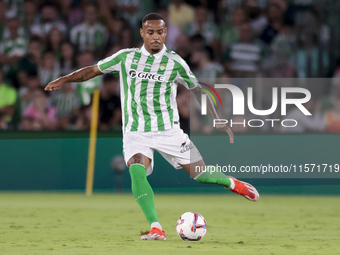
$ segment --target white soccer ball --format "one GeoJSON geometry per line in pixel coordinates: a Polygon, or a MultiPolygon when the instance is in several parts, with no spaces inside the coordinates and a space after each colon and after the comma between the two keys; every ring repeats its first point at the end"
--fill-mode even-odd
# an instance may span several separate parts
{"type": "Polygon", "coordinates": [[[207,225],[205,220],[203,216],[197,213],[193,212],[186,212],[178,219],[176,227],[176,230],[180,238],[181,238],[186,241],[198,241],[202,239],[206,233],[207,229],[207,225]]]}

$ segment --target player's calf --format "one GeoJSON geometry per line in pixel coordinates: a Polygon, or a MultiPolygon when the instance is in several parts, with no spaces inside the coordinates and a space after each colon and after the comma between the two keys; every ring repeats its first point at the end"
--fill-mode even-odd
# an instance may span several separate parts
{"type": "Polygon", "coordinates": [[[196,174],[195,180],[201,183],[208,184],[215,184],[224,186],[227,189],[237,194],[241,195],[247,199],[251,201],[257,201],[260,197],[258,191],[251,185],[245,182],[240,181],[232,177],[226,175],[219,171],[211,171],[211,168],[215,168],[212,166],[211,166],[207,167],[208,171],[210,167],[210,171],[209,171],[202,172],[197,175],[196,174]]]}

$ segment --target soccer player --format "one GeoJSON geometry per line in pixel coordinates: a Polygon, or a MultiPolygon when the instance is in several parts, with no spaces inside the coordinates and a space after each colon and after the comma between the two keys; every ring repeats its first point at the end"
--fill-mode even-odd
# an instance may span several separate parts
{"type": "MultiPolygon", "coordinates": [[[[166,24],[161,16],[155,13],[150,13],[143,18],[140,33],[145,44],[140,48],[131,48],[121,50],[109,57],[100,61],[95,65],[83,68],[49,83],[44,89],[48,91],[59,90],[66,82],[79,82],[88,80],[104,73],[119,72],[120,78],[124,158],[128,166],[132,184],[132,193],[143,212],[151,227],[150,232],[142,236],[141,240],[166,240],[166,235],[159,222],[155,208],[153,191],[146,177],[152,173],[154,164],[153,155],[156,149],[175,169],[184,168],[187,173],[197,181],[201,183],[221,185],[235,193],[239,194],[252,201],[256,201],[260,198],[258,193],[252,185],[214,171],[208,171],[194,172],[195,166],[205,167],[205,163],[197,149],[184,132],[179,128],[179,116],[176,101],[177,82],[183,84],[187,89],[191,89],[200,103],[201,93],[200,85],[184,60],[174,52],[167,49],[164,43],[167,32],[166,24]]],[[[219,119],[211,101],[208,101],[208,114],[214,119],[219,119]]],[[[217,127],[228,133],[230,138],[230,142],[234,143],[234,135],[227,125],[221,125],[217,127]]]]}

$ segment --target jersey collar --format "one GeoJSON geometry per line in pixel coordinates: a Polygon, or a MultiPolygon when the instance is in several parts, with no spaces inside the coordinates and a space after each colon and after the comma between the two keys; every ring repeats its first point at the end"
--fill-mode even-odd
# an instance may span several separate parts
{"type": "MultiPolygon", "coordinates": [[[[166,50],[168,48],[164,45],[166,44],[163,44],[163,47],[161,51],[155,54],[153,54],[154,57],[158,59],[162,57],[162,56],[166,50]]],[[[142,45],[141,50],[142,54],[147,56],[151,55],[145,48],[144,43],[143,46],[142,45]]]]}

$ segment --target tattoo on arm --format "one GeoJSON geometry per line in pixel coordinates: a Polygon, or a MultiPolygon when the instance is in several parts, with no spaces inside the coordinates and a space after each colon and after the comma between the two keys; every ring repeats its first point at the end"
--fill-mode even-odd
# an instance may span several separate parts
{"type": "Polygon", "coordinates": [[[82,74],[81,78],[80,78],[74,81],[79,82],[80,82],[84,80],[84,78],[82,74]]]}
{"type": "Polygon", "coordinates": [[[77,79],[76,82],[80,82],[85,81],[89,78],[87,78],[88,76],[86,68],[85,70],[84,68],[85,72],[85,78],[82,74],[81,77],[82,78],[77,79]]]}

